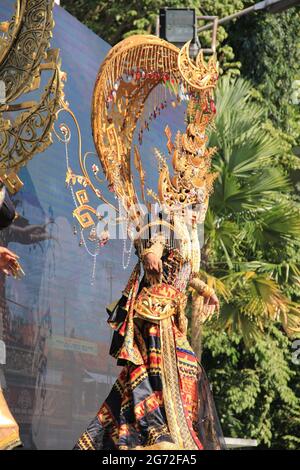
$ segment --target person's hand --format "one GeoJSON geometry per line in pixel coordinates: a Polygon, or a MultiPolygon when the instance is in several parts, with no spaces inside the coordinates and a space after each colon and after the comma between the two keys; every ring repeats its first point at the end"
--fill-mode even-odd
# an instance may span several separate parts
{"type": "Polygon", "coordinates": [[[16,270],[18,266],[17,260],[19,257],[14,253],[5,247],[0,247],[0,271],[7,275],[11,275],[16,270]]]}
{"type": "Polygon", "coordinates": [[[155,253],[149,252],[143,257],[143,263],[146,274],[147,279],[149,280],[151,284],[154,282],[161,282],[162,272],[162,261],[155,253]]]}
{"type": "Polygon", "coordinates": [[[208,305],[212,305],[215,306],[216,309],[219,313],[220,307],[220,305],[219,300],[216,294],[214,292],[208,299],[208,305]]]}

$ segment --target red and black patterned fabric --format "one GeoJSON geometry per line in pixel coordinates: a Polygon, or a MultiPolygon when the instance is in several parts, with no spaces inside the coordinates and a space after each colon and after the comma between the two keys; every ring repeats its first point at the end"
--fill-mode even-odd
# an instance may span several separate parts
{"type": "MultiPolygon", "coordinates": [[[[160,325],[145,321],[135,321],[134,326],[134,342],[142,357],[142,364],[136,365],[130,362],[126,363],[112,389],[96,416],[76,444],[74,449],[81,450],[120,449],[160,448],[160,444],[164,443],[164,448],[174,448],[174,443],[168,427],[163,395],[161,339],[160,334],[160,325]]],[[[177,363],[182,401],[191,434],[198,449],[219,449],[224,448],[221,429],[217,417],[208,383],[202,368],[199,364],[184,334],[179,331],[174,320],[172,326],[175,339],[177,363]]],[[[121,328],[128,313],[124,308],[127,298],[123,296],[110,315],[110,321],[121,328]]],[[[111,354],[117,358],[123,345],[124,338],[116,330],[111,348],[111,354]]],[[[121,363],[127,362],[121,359],[121,363]]]]}
{"type": "Polygon", "coordinates": [[[75,445],[75,450],[126,449],[184,449],[195,450],[224,448],[222,433],[205,373],[199,363],[187,339],[184,309],[186,298],[185,294],[190,274],[190,263],[183,260],[178,249],[165,249],[163,257],[164,282],[158,284],[150,285],[145,276],[140,283],[140,263],[136,265],[120,300],[108,308],[109,322],[114,331],[110,353],[123,368],[110,393],[93,420],[75,445]]]}

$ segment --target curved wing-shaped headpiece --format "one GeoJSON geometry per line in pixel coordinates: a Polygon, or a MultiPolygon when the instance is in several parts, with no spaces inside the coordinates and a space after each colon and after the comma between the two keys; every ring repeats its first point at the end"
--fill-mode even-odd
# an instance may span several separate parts
{"type": "MultiPolygon", "coordinates": [[[[170,83],[173,89],[184,86],[189,100],[187,115],[188,122],[186,132],[177,134],[174,145],[171,141],[170,131],[167,126],[165,131],[168,138],[169,150],[172,155],[173,174],[171,176],[169,168],[161,153],[157,151],[160,162],[160,171],[157,195],[149,188],[148,193],[170,212],[178,206],[184,206],[206,200],[215,176],[209,172],[210,160],[214,150],[206,147],[207,138],[205,132],[214,117],[215,109],[213,98],[213,91],[218,78],[218,67],[215,56],[206,62],[201,51],[194,62],[189,56],[189,42],[180,50],[173,45],[154,36],[137,35],[127,38],[111,49],[101,67],[95,84],[92,107],[92,126],[95,145],[106,177],[118,197],[132,220],[137,221],[140,215],[137,193],[134,183],[131,168],[131,151],[133,143],[133,135],[149,94],[157,85],[170,83]]],[[[135,148],[135,165],[139,170],[142,183],[144,182],[144,174],[138,149],[135,148]]]]}

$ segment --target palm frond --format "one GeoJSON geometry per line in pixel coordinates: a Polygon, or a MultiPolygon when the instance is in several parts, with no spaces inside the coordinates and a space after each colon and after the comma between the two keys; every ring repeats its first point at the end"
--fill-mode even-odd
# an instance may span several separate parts
{"type": "Polygon", "coordinates": [[[289,179],[283,174],[281,170],[277,168],[269,169],[263,169],[258,173],[254,173],[246,179],[242,179],[222,168],[218,167],[219,176],[216,182],[214,194],[212,195],[211,202],[212,207],[215,212],[219,213],[225,210],[237,212],[248,210],[256,211],[260,208],[270,206],[270,201],[275,193],[287,191],[291,188],[289,179]]]}
{"type": "Polygon", "coordinates": [[[261,240],[263,244],[265,241],[278,243],[279,242],[287,242],[291,241],[294,243],[300,240],[300,212],[285,204],[277,204],[262,212],[257,215],[257,223],[256,234],[257,238],[261,240]]]}
{"type": "MultiPolygon", "coordinates": [[[[259,330],[263,329],[263,325],[265,321],[280,322],[288,335],[294,336],[296,334],[300,333],[300,306],[285,296],[277,282],[265,274],[258,274],[253,271],[231,273],[222,280],[226,286],[227,284],[232,296],[239,304],[239,312],[243,319],[247,317],[251,324],[255,323],[259,330]]],[[[229,316],[227,312],[227,323],[229,320],[229,316]]]]}
{"type": "Polygon", "coordinates": [[[246,347],[250,348],[254,344],[262,338],[263,333],[263,329],[262,325],[248,316],[242,313],[236,305],[229,303],[222,308],[222,311],[217,321],[215,321],[215,327],[220,331],[225,331],[231,334],[242,334],[246,347]]]}
{"type": "Polygon", "coordinates": [[[292,336],[300,335],[300,307],[288,297],[296,294],[300,281],[299,256],[289,257],[300,244],[300,214],[299,203],[288,195],[292,188],[288,177],[277,163],[282,147],[278,136],[271,132],[265,120],[264,108],[251,100],[251,85],[243,79],[232,80],[228,77],[222,77],[216,91],[218,112],[214,128],[210,129],[210,145],[219,147],[212,164],[218,173],[205,224],[206,240],[203,250],[205,262],[213,279],[209,281],[217,288],[217,278],[223,283],[219,287],[219,293],[227,303],[223,304],[217,326],[228,331],[242,333],[245,342],[249,344],[259,338],[265,328],[274,322],[280,322],[287,333],[292,336]]]}
{"type": "Polygon", "coordinates": [[[229,302],[229,301],[232,296],[231,291],[228,285],[225,284],[221,279],[206,272],[202,270],[200,270],[201,277],[203,278],[208,285],[214,289],[216,293],[220,296],[227,302],[229,302]]]}

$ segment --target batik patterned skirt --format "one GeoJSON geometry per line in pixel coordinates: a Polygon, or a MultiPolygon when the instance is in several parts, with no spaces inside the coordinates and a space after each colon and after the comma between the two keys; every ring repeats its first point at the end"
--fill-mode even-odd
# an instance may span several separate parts
{"type": "Polygon", "coordinates": [[[222,434],[207,379],[184,333],[180,329],[175,315],[168,316],[159,322],[136,319],[131,324],[135,353],[135,357],[139,356],[138,364],[120,358],[120,352],[124,346],[124,335],[120,334],[126,318],[128,323],[128,312],[125,308],[126,299],[122,298],[110,313],[110,319],[115,331],[110,353],[124,366],[111,391],[95,417],[75,445],[75,450],[96,450],[107,449],[114,450],[183,449],[188,450],[219,449],[224,448],[222,434]]]}

